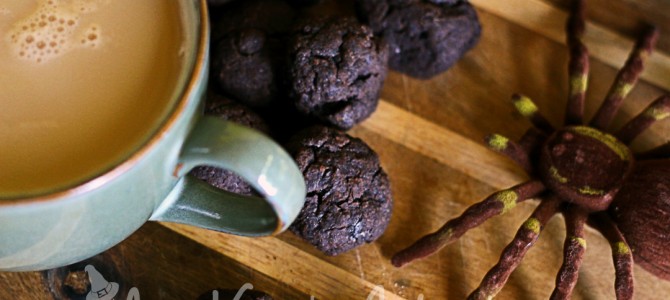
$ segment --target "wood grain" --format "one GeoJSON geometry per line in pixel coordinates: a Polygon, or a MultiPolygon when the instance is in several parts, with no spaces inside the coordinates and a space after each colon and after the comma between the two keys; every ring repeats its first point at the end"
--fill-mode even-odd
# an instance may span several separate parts
{"type": "MultiPolygon", "coordinates": [[[[250,282],[256,290],[261,290],[273,295],[278,299],[309,299],[309,296],[288,285],[266,276],[232,259],[223,256],[218,252],[206,248],[186,237],[175,233],[155,223],[148,223],[124,242],[105,252],[105,259],[101,260],[95,258],[84,261],[83,265],[90,263],[100,272],[106,280],[120,283],[120,296],[135,286],[139,291],[142,299],[194,299],[209,290],[217,288],[237,289],[250,282]],[[114,278],[111,273],[103,271],[112,264],[121,264],[127,267],[120,271],[120,278],[114,278]]],[[[27,272],[25,273],[0,273],[0,299],[25,300],[36,300],[59,299],[52,290],[63,289],[63,285],[54,285],[54,281],[47,280],[44,272],[27,272]]],[[[122,300],[127,298],[123,297],[116,298],[122,300]]]]}
{"type": "MultiPolygon", "coordinates": [[[[500,1],[472,0],[471,2],[481,9],[488,11],[504,18],[509,21],[519,24],[544,36],[561,43],[565,42],[564,26],[567,13],[558,9],[541,0],[512,0],[500,1]]],[[[618,68],[622,66],[633,46],[634,40],[600,25],[588,21],[584,40],[594,58],[618,68]]],[[[647,81],[666,88],[670,87],[670,57],[665,52],[661,51],[650,57],[643,78],[647,81]]],[[[658,23],[662,26],[667,23],[658,23]]]]}
{"type": "MultiPolygon", "coordinates": [[[[205,231],[191,227],[177,224],[163,224],[163,225],[208,247],[231,256],[244,265],[251,266],[257,271],[286,284],[304,293],[320,299],[335,299],[342,295],[355,299],[364,299],[374,291],[377,285],[364,280],[341,269],[322,262],[318,258],[286,244],[275,238],[271,237],[253,239],[242,237],[228,236],[212,231],[205,231]]],[[[403,299],[398,296],[385,291],[385,299],[403,299]]]]}
{"type": "Polygon", "coordinates": [[[442,164],[473,178],[499,188],[513,185],[526,178],[521,169],[509,160],[483,146],[481,142],[471,140],[419,117],[385,101],[381,101],[375,114],[370,118],[361,124],[361,127],[372,132],[404,146],[421,155],[427,156],[442,164]],[[388,124],[395,124],[391,129],[388,124]]]}
{"type": "MultiPolygon", "coordinates": [[[[631,38],[635,37],[645,25],[656,25],[664,35],[659,38],[658,44],[658,48],[666,53],[670,53],[670,35],[665,33],[670,33],[670,2],[663,0],[645,0],[623,1],[599,0],[589,0],[588,18],[599,24],[612,30],[623,34],[631,38]]],[[[551,4],[564,10],[567,10],[572,0],[542,0],[551,4]]]]}
{"type": "MultiPolygon", "coordinates": [[[[495,264],[501,251],[536,205],[535,200],[524,203],[505,215],[493,218],[433,256],[399,269],[390,265],[389,259],[392,254],[498,189],[508,187],[525,179],[523,172],[508,159],[487,149],[481,141],[488,133],[499,133],[514,139],[520,138],[530,124],[514,111],[508,97],[518,91],[534,99],[545,116],[557,126],[562,119],[567,96],[567,51],[563,40],[564,0],[473,0],[484,28],[480,43],[449,71],[430,80],[416,80],[392,71],[387,78],[378,110],[372,117],[350,131],[377,151],[391,181],[394,198],[394,213],[386,233],[377,241],[336,257],[324,255],[291,233],[260,239],[242,238],[179,225],[149,223],[110,252],[121,253],[130,269],[122,275],[129,285],[138,287],[145,299],[193,299],[206,290],[219,287],[236,288],[247,282],[281,299],[366,299],[377,286],[383,287],[386,299],[463,299],[476,287],[488,269],[495,264]]],[[[586,116],[595,112],[632,45],[629,29],[633,23],[615,18],[629,9],[636,20],[651,18],[663,28],[670,26],[662,10],[668,5],[661,0],[592,0],[594,22],[590,22],[585,42],[592,52],[590,88],[587,93],[586,116]]],[[[565,229],[561,216],[549,221],[538,242],[513,274],[497,299],[547,299],[553,289],[555,276],[560,266],[565,229]]],[[[585,233],[588,246],[573,299],[614,299],[614,275],[608,242],[598,233],[589,228],[585,233]]],[[[655,53],[649,62],[650,66],[614,121],[614,128],[620,126],[670,87],[670,63],[667,54],[655,53]]],[[[53,299],[40,272],[26,273],[0,273],[0,299],[53,299]]],[[[659,295],[670,295],[670,285],[636,266],[636,299],[659,299],[659,295]]],[[[635,148],[644,149],[669,139],[670,121],[654,126],[635,143],[635,148]]]]}

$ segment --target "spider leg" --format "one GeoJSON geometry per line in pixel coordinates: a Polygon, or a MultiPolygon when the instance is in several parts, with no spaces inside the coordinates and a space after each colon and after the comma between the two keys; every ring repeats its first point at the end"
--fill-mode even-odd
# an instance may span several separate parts
{"type": "Polygon", "coordinates": [[[649,28],[637,42],[634,48],[624,66],[619,72],[605,100],[591,121],[591,126],[603,130],[607,128],[621,105],[623,100],[628,94],[636,83],[640,74],[644,68],[644,62],[651,53],[656,43],[659,34],[657,28],[649,28]]]}
{"type": "Polygon", "coordinates": [[[634,288],[633,273],[633,258],[632,253],[624,237],[616,225],[606,213],[600,213],[589,218],[589,224],[600,231],[610,243],[612,249],[613,261],[615,269],[615,292],[618,300],[629,299],[633,299],[634,288]]]}
{"type": "Polygon", "coordinates": [[[491,149],[507,156],[514,161],[519,165],[525,170],[527,174],[531,174],[533,170],[532,165],[530,161],[529,155],[523,147],[519,144],[515,142],[510,140],[506,137],[497,134],[493,134],[486,137],[485,139],[488,146],[491,149]]]}
{"type": "Polygon", "coordinates": [[[616,135],[622,142],[628,144],[633,141],[636,137],[653,124],[654,122],[662,120],[670,116],[670,94],[659,97],[641,113],[627,123],[616,135]]]}
{"type": "Polygon", "coordinates": [[[549,199],[542,201],[533,213],[518,230],[516,235],[512,241],[503,251],[499,261],[486,275],[478,287],[467,299],[491,299],[500,291],[508,279],[510,275],[520,263],[528,249],[533,245],[538,238],[542,228],[554,214],[558,211],[561,201],[554,197],[549,198],[549,199]]]}
{"type": "Polygon", "coordinates": [[[638,154],[635,155],[636,159],[641,160],[646,160],[659,159],[666,158],[670,157],[670,142],[668,142],[655,148],[642,153],[638,154]]]}
{"type": "Polygon", "coordinates": [[[588,213],[576,206],[571,205],[564,214],[567,234],[564,246],[564,260],[556,278],[556,285],[550,299],[569,299],[576,284],[578,277],[578,272],[582,262],[583,255],[586,249],[586,241],[584,238],[584,226],[588,218],[588,213]]]}
{"type": "Polygon", "coordinates": [[[583,0],[576,0],[574,4],[572,12],[567,22],[566,27],[567,43],[570,50],[570,58],[568,67],[569,81],[569,95],[568,104],[566,110],[565,121],[566,125],[576,125],[583,124],[583,117],[585,94],[588,84],[589,62],[589,56],[588,51],[582,42],[581,39],[585,30],[585,6],[583,0]]]}
{"type": "Polygon", "coordinates": [[[547,135],[539,131],[538,129],[531,127],[523,135],[518,142],[521,147],[530,155],[532,156],[535,151],[541,146],[545,139],[546,139],[547,135]]]}
{"type": "Polygon", "coordinates": [[[513,103],[518,112],[523,116],[529,119],[536,128],[547,134],[551,134],[554,130],[553,126],[549,123],[545,117],[540,114],[536,105],[529,97],[518,94],[513,94],[512,99],[513,103]]]}
{"type": "Polygon", "coordinates": [[[529,181],[505,190],[499,191],[491,195],[484,200],[469,207],[458,217],[447,222],[437,231],[423,237],[410,246],[402,250],[394,255],[391,261],[394,266],[400,267],[414,260],[428,256],[436,252],[448,244],[456,240],[470,229],[480,225],[485,221],[494,216],[502,214],[515,207],[518,203],[538,195],[546,189],[544,185],[539,181],[529,181]]]}

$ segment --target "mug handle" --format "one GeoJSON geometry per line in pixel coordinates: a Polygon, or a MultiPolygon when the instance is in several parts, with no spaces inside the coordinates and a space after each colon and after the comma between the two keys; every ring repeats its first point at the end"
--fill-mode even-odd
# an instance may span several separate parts
{"type": "Polygon", "coordinates": [[[213,117],[205,116],[199,119],[182,147],[178,165],[174,175],[181,178],[166,200],[155,210],[150,220],[187,224],[223,232],[246,236],[264,236],[278,233],[286,229],[298,215],[305,201],[305,183],[301,172],[293,160],[280,146],[264,135],[252,129],[213,117]],[[187,174],[192,168],[201,165],[214,166],[232,171],[249,183],[263,198],[239,195],[221,190],[187,174]]]}

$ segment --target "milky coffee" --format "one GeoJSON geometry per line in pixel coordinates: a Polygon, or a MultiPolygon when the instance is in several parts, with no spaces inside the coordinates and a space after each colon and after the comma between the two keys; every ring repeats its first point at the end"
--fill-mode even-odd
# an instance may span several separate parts
{"type": "Polygon", "coordinates": [[[179,9],[179,1],[171,0],[1,0],[0,5],[0,199],[30,196],[71,186],[100,174],[127,158],[144,143],[169,111],[183,63],[183,30],[179,9]]]}

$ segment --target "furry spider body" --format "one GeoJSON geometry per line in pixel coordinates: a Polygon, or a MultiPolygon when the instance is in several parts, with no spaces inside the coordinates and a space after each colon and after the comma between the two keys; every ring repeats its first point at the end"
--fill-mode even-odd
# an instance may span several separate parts
{"type": "Polygon", "coordinates": [[[663,279],[670,279],[670,161],[670,143],[643,154],[633,153],[627,145],[641,133],[655,122],[670,116],[670,95],[660,97],[618,131],[610,134],[607,129],[623,100],[634,86],[642,70],[645,58],[651,53],[659,33],[652,28],[639,39],[626,64],[620,71],[604,102],[589,124],[583,123],[583,111],[589,66],[587,49],[581,41],[585,26],[584,15],[584,0],[577,0],[567,24],[567,39],[570,50],[569,75],[569,96],[564,126],[557,130],[543,117],[530,99],[520,95],[513,96],[513,102],[518,111],[535,125],[516,143],[500,135],[487,136],[487,143],[490,148],[506,155],[520,165],[532,179],[509,189],[494,193],[484,200],[471,206],[460,216],[449,221],[437,231],[422,238],[393,257],[391,262],[398,267],[433,253],[462,236],[466,231],[481,224],[489,218],[506,212],[522,201],[536,197],[541,198],[540,204],[519,229],[511,243],[504,249],[499,261],[485,276],[478,288],[470,295],[468,299],[490,299],[498,293],[530,247],[537,239],[543,227],[554,214],[561,212],[565,217],[567,235],[564,245],[564,261],[558,273],[551,299],[569,299],[576,282],[586,245],[584,227],[587,223],[601,232],[612,246],[612,254],[616,273],[615,290],[618,299],[631,299],[633,295],[632,257],[646,269],[663,279]]]}
{"type": "Polygon", "coordinates": [[[627,146],[613,136],[590,127],[582,126],[570,126],[554,132],[546,141],[542,147],[538,172],[540,177],[547,187],[562,200],[570,202],[586,210],[595,212],[606,210],[610,205],[619,188],[628,177],[634,165],[634,158],[627,146]]]}

